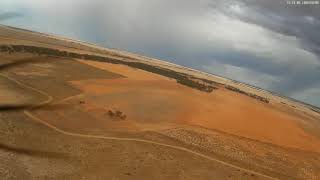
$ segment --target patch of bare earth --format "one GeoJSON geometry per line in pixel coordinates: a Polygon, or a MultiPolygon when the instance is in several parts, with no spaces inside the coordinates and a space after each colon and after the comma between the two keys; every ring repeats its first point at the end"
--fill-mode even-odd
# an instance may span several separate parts
{"type": "Polygon", "coordinates": [[[87,95],[89,103],[93,104],[100,107],[115,106],[120,109],[128,115],[128,119],[138,124],[156,124],[166,122],[181,124],[187,124],[200,126],[225,132],[239,136],[281,146],[316,152],[320,152],[320,142],[318,138],[308,133],[301,128],[298,123],[300,117],[294,115],[288,112],[275,110],[272,105],[262,103],[246,96],[221,88],[210,93],[201,92],[178,84],[174,81],[167,78],[140,70],[133,69],[126,66],[109,64],[90,61],[81,61],[92,66],[112,72],[120,73],[128,78],[112,79],[113,80],[94,79],[82,81],[72,81],[73,85],[81,90],[87,95]]]}

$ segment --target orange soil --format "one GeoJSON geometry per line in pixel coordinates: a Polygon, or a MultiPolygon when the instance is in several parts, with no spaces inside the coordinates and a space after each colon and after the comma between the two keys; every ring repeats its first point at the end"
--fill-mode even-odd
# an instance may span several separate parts
{"type": "Polygon", "coordinates": [[[109,106],[116,107],[127,114],[128,120],[134,121],[138,124],[145,124],[157,126],[164,122],[180,124],[188,124],[202,126],[209,129],[214,129],[240,136],[287,147],[291,147],[316,152],[320,152],[320,140],[306,132],[296,124],[298,117],[288,113],[275,110],[271,105],[262,103],[252,98],[221,88],[210,93],[201,92],[181,85],[172,80],[162,76],[135,69],[122,65],[117,65],[88,61],[80,61],[89,65],[126,76],[127,78],[116,79],[76,81],[72,84],[85,92],[88,96],[92,96],[90,103],[94,103],[99,106],[109,106]]]}

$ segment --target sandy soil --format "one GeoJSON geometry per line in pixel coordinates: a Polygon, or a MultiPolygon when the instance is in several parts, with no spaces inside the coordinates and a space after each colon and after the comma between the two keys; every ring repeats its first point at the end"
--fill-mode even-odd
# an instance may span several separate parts
{"type": "Polygon", "coordinates": [[[99,98],[93,98],[94,103],[105,107],[104,101],[110,103],[127,113],[129,118],[137,122],[172,122],[184,124],[185,123],[202,126],[207,128],[219,130],[240,136],[287,147],[291,147],[309,151],[320,152],[320,140],[304,131],[297,123],[299,117],[296,117],[287,112],[277,111],[269,105],[259,102],[253,99],[221,88],[211,93],[203,93],[180,85],[169,79],[145,72],[141,70],[137,70],[121,65],[114,65],[95,62],[84,61],[82,62],[101,69],[105,69],[111,72],[119,73],[127,77],[113,80],[96,80],[74,81],[73,84],[89,95],[95,96],[99,95],[99,98]]]}

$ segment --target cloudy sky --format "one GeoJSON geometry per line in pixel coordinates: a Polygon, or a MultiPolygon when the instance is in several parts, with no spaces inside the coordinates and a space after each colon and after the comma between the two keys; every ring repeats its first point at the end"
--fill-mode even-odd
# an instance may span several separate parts
{"type": "Polygon", "coordinates": [[[147,0],[20,0],[0,0],[0,23],[45,32],[61,35],[94,43],[107,47],[121,49],[167,60],[179,64],[237,80],[264,88],[320,107],[320,5],[288,5],[286,0],[147,0]]]}

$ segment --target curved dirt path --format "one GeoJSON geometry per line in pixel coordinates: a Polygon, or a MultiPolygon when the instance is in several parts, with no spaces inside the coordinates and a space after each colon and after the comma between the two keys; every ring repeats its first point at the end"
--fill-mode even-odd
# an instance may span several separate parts
{"type": "MultiPolygon", "coordinates": [[[[130,141],[145,143],[156,145],[160,146],[174,149],[186,152],[203,158],[212,161],[219,163],[228,167],[230,167],[253,174],[266,178],[276,180],[278,180],[278,178],[272,177],[268,175],[257,172],[252,170],[246,169],[236,165],[228,163],[229,162],[222,161],[198,152],[179,146],[172,145],[148,140],[133,138],[123,138],[106,136],[94,135],[83,134],[70,132],[60,129],[57,127],[37,117],[27,110],[22,111],[31,119],[44,125],[51,129],[56,131],[62,134],[75,137],[86,138],[102,139],[107,140],[130,141]]],[[[47,97],[48,98],[44,101],[34,106],[33,108],[35,108],[50,104],[53,100],[53,97],[48,94],[47,93],[32,87],[16,80],[6,75],[2,74],[0,74],[1,76],[6,78],[25,88],[27,88],[39,93],[47,97]]]]}

